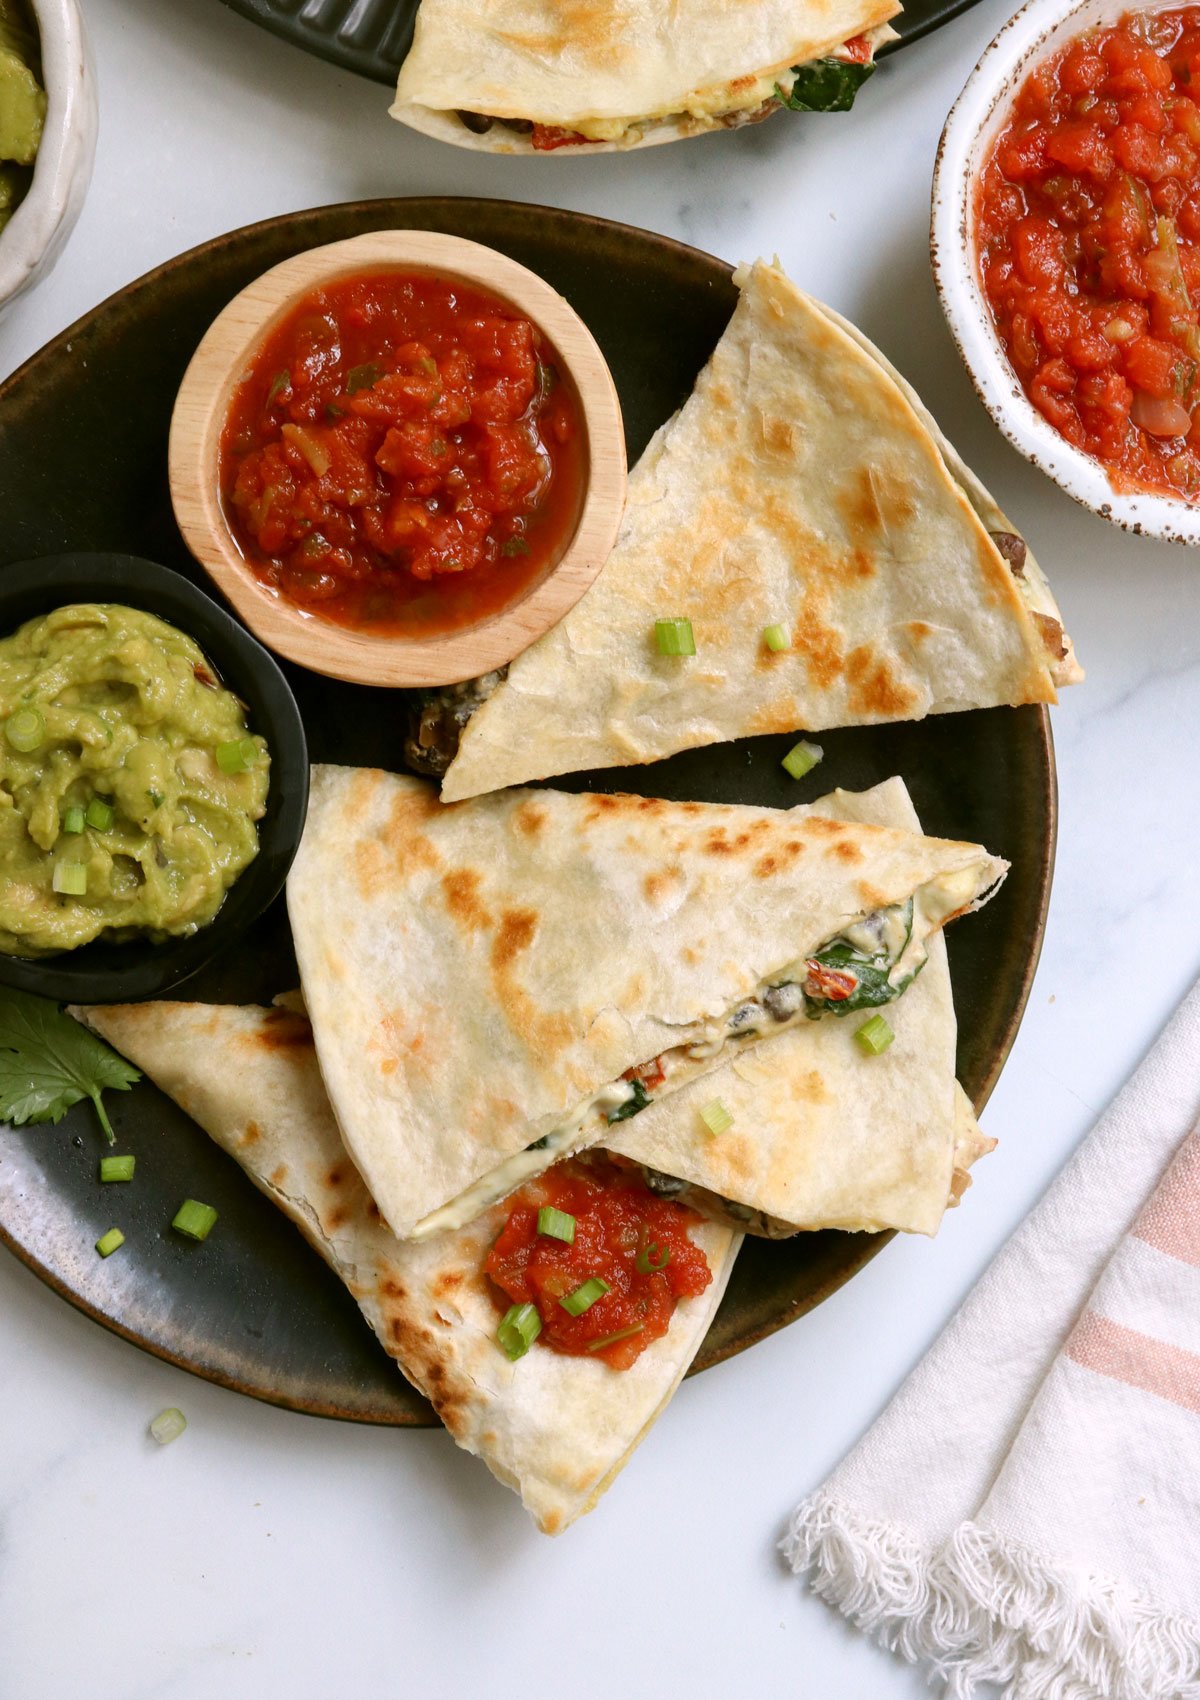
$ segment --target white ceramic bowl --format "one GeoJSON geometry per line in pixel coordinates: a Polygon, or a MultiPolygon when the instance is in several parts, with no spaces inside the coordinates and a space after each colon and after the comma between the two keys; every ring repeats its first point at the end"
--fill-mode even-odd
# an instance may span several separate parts
{"type": "Polygon", "coordinates": [[[55,263],[79,215],[91,177],[98,127],[95,79],[79,0],[31,0],[31,8],[39,31],[44,85],[48,96],[46,121],[29,191],[0,235],[0,312],[55,263]]]}
{"type": "MultiPolygon", "coordinates": [[[[1088,28],[1114,22],[1133,7],[1135,0],[1028,0],[988,46],[952,109],[943,132],[934,173],[931,230],[931,255],[935,282],[949,327],[979,395],[1001,430],[1020,451],[1082,505],[1133,532],[1178,543],[1200,544],[1200,504],[1165,495],[1116,493],[1099,462],[1067,443],[1028,400],[997,336],[983,292],[976,255],[974,188],[990,145],[1009,119],[1015,97],[1033,65],[1088,28]]],[[[1153,0],[1137,10],[1166,10],[1180,0],[1153,0]]]]}

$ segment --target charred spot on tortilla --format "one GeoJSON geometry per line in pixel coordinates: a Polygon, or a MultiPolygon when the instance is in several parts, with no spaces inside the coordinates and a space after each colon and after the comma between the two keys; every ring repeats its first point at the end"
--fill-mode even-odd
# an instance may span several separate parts
{"type": "Polygon", "coordinates": [[[311,1025],[306,1015],[292,1009],[273,1007],[268,1011],[261,1030],[260,1042],[269,1049],[278,1049],[310,1045],[312,1041],[311,1025]]]}

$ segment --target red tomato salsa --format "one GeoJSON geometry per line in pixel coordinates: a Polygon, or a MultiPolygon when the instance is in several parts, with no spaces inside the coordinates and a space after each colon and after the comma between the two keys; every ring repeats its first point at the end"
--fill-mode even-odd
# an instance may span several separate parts
{"type": "Polygon", "coordinates": [[[713,1278],[707,1260],[687,1230],[701,1219],[687,1207],[654,1195],[635,1172],[619,1170],[601,1157],[558,1163],[511,1198],[509,1218],[489,1254],[485,1270],[498,1289],[497,1308],[503,1312],[512,1303],[533,1303],[543,1323],[536,1343],[569,1355],[596,1356],[615,1369],[627,1369],[650,1343],[667,1332],[678,1299],[704,1292],[713,1278]],[[546,1205],[575,1218],[572,1243],[538,1231],[538,1212],[546,1205]],[[609,1289],[575,1317],[561,1302],[598,1277],[609,1289]]]}
{"type": "Polygon", "coordinates": [[[1011,120],[996,139],[976,188],[980,275],[999,335],[1032,403],[1068,441],[1103,462],[1114,486],[1200,496],[1200,332],[1195,302],[1200,302],[1200,7],[1131,15],[1078,37],[1034,69],[1017,96],[1011,120]]]}
{"type": "Polygon", "coordinates": [[[226,513],[239,546],[260,577],[293,603],[344,626],[380,633],[427,635],[468,625],[511,604],[551,565],[576,524],[583,487],[583,432],[574,395],[556,370],[554,353],[536,326],[483,293],[437,277],[391,273],[341,280],[311,293],[264,339],[233,399],[221,444],[221,481],[226,513]]]}

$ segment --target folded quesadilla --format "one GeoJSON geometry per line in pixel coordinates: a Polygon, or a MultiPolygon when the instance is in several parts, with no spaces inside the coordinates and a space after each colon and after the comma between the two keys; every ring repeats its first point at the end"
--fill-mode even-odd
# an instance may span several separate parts
{"type": "Polygon", "coordinates": [[[902,996],[927,958],[930,937],[951,917],[980,904],[1003,876],[1007,865],[978,846],[783,811],[622,796],[508,791],[447,809],[427,783],[374,770],[316,767],[304,837],[288,881],[288,905],[299,968],[324,1081],[348,1149],[391,1229],[404,1239],[462,1226],[560,1158],[601,1142],[608,1129],[793,1024],[865,1014],[902,996]]]}
{"type": "Polygon", "coordinates": [[[886,22],[901,10],[897,0],[761,0],[735,8],[708,0],[422,0],[412,47],[400,71],[393,116],[415,129],[460,146],[497,153],[587,149],[601,151],[672,141],[707,130],[753,124],[786,106],[796,110],[846,110],[872,67],[877,46],[895,35],[886,22]]]}
{"type": "Polygon", "coordinates": [[[1023,541],[950,449],[915,397],[868,341],[794,286],[778,268],[760,262],[739,274],[739,304],[688,402],[656,435],[632,473],[622,530],[603,572],[572,612],[500,673],[425,697],[405,754],[419,771],[445,775],[442,797],[449,801],[563,772],[652,762],[686,748],[757,734],[901,720],[975,707],[1055,701],[1056,687],[1082,677],[1046,580],[1023,541]],[[686,658],[657,652],[655,620],[677,616],[692,622],[696,654],[686,658]],[[768,648],[763,632],[778,626],[790,647],[768,648]]]}
{"type": "Polygon", "coordinates": [[[703,1221],[689,1230],[713,1274],[701,1295],[679,1299],[665,1334],[653,1340],[628,1368],[618,1370],[594,1356],[568,1356],[535,1342],[519,1360],[511,1362],[496,1340],[504,1302],[483,1271],[490,1247],[508,1216],[495,1208],[466,1228],[424,1243],[400,1242],[387,1230],[340,1140],[304,1017],[289,1010],[152,1002],[72,1011],[133,1061],[207,1131],[290,1217],[349,1287],[374,1331],[409,1380],[431,1403],[458,1445],[480,1456],[499,1481],[516,1490],[542,1530],[555,1534],[594,1505],[662,1411],[702,1342],[724,1291],[739,1240],[725,1228],[703,1221]]]}
{"type": "MultiPolygon", "coordinates": [[[[775,1237],[811,1229],[900,1230],[932,1234],[966,1183],[969,1164],[992,1146],[976,1125],[971,1105],[955,1079],[956,1025],[944,938],[939,934],[928,940],[926,965],[912,987],[885,1014],[895,1038],[879,1056],[866,1056],[855,1041],[853,1024],[825,1021],[798,1023],[611,1130],[605,1148],[642,1169],[650,1187],[747,1232],[775,1237]],[[715,1098],[733,1119],[726,1132],[713,1136],[700,1112],[715,1098]]],[[[860,795],[839,791],[792,813],[920,831],[920,824],[902,780],[895,778],[860,795]]]]}

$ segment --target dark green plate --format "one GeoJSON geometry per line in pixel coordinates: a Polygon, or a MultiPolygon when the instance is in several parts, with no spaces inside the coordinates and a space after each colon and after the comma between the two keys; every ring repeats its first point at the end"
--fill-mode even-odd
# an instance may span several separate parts
{"type": "MultiPolygon", "coordinates": [[[[175,392],[196,342],[227,300],[265,269],[296,251],[378,227],[437,228],[492,245],[537,270],[573,302],[600,342],[621,393],[631,464],[657,426],[684,400],[735,305],[730,270],[723,262],[655,235],[580,215],[490,200],[376,201],[295,214],[236,232],[179,257],[111,298],[40,352],[0,388],[0,564],[80,549],[124,551],[160,560],[206,586],[173,524],[166,477],[167,430],[175,392]]],[[[349,1294],[290,1225],[188,1118],[146,1081],[129,1094],[108,1096],[120,1148],[138,1154],[135,1185],[100,1188],[95,1175],[102,1142],[89,1106],[78,1106],[60,1126],[0,1132],[0,1239],[77,1307],[138,1344],[207,1378],[291,1408],[379,1423],[422,1424],[433,1419],[371,1336],[349,1294]],[[205,1245],[186,1244],[167,1225],[185,1195],[214,1204],[222,1220],[205,1245]],[[116,1257],[101,1262],[92,1243],[116,1222],[129,1242],[116,1257]]],[[[916,724],[822,734],[826,762],[800,786],[778,766],[790,738],[761,738],[687,753],[651,768],[571,777],[572,788],[626,789],[668,797],[788,806],[838,785],[861,789],[897,772],[904,776],[929,832],[983,843],[1013,864],[998,898],[948,936],[959,1028],[959,1077],[981,1107],[1011,1047],[1037,962],[1050,886],[1055,828],[1055,779],[1048,715],[1029,708],[941,716],[916,724]]],[[[821,1233],[774,1244],[748,1240],[696,1368],[729,1356],[802,1314],[862,1267],[888,1237],[821,1233]]],[[[344,685],[286,666],[304,716],[313,760],[398,766],[403,709],[395,694],[344,685]]],[[[243,939],[187,986],[185,996],[212,1001],[266,1001],[296,981],[282,899],[243,939]]]]}
{"type": "MultiPolygon", "coordinates": [[[[230,8],[282,38],[335,65],[389,85],[395,84],[401,63],[408,51],[419,0],[224,0],[230,8]]],[[[900,40],[882,49],[885,54],[927,34],[975,4],[978,0],[906,0],[902,14],[892,21],[900,40]]]]}

